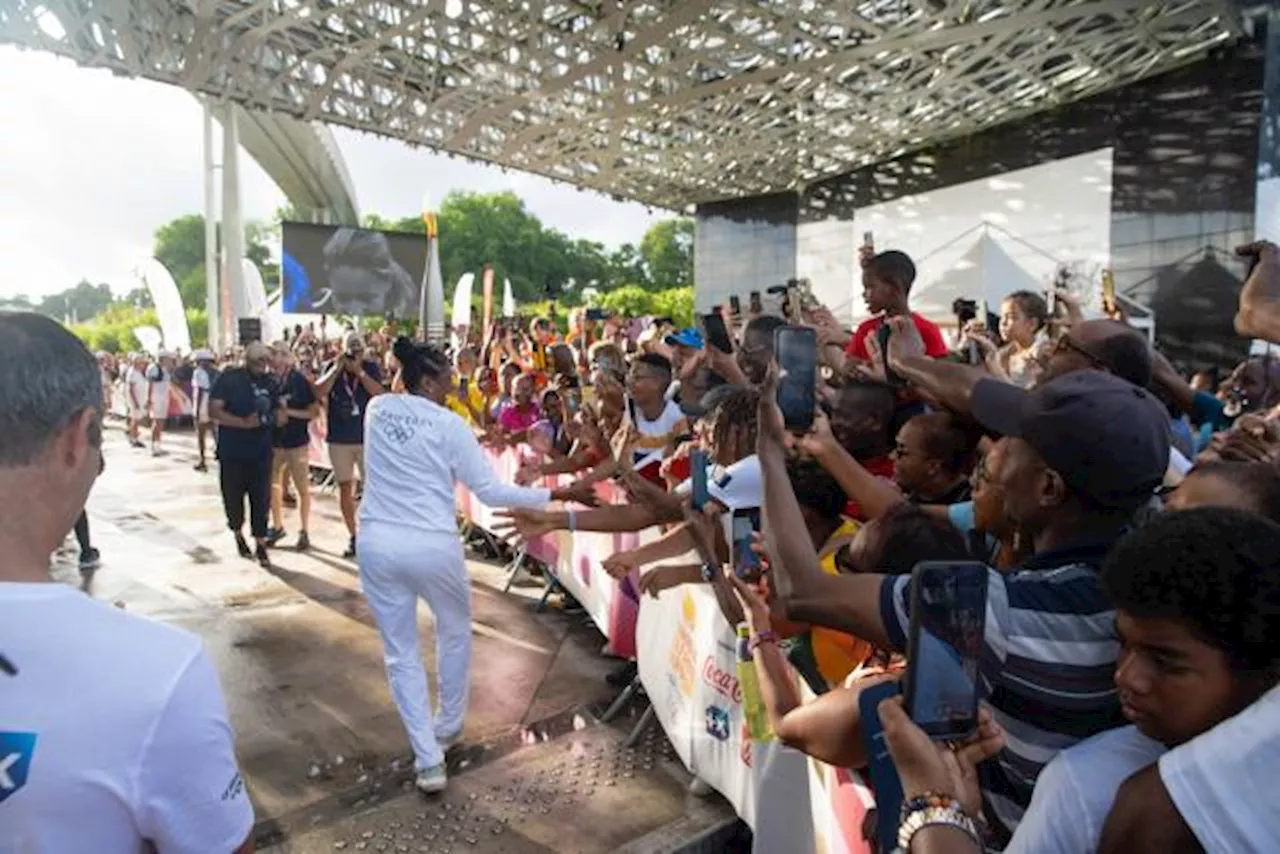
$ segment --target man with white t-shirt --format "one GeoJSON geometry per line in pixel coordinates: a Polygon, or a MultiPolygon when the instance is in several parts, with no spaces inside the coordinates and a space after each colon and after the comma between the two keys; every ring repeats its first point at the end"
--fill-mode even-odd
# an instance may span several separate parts
{"type": "Polygon", "coordinates": [[[196,471],[207,472],[207,454],[206,449],[208,438],[214,429],[209,410],[209,394],[217,374],[213,352],[202,350],[195,353],[196,368],[193,373],[193,405],[197,430],[199,461],[195,467],[196,471]]]}
{"type": "Polygon", "coordinates": [[[637,436],[632,463],[637,473],[656,483],[660,482],[659,469],[663,459],[672,449],[676,438],[688,432],[688,422],[678,403],[666,396],[673,379],[672,362],[659,354],[647,353],[635,358],[627,377],[627,391],[628,397],[626,419],[636,430],[637,436]]]}
{"type": "Polygon", "coordinates": [[[148,400],[148,410],[151,420],[151,452],[154,457],[162,454],[160,442],[169,413],[170,396],[172,381],[172,373],[175,366],[174,356],[165,351],[160,351],[156,363],[151,366],[147,373],[149,385],[148,400]]]}
{"type": "Polygon", "coordinates": [[[101,465],[102,389],[96,362],[79,341],[54,321],[34,313],[0,313],[0,494],[24,496],[0,512],[0,851],[133,854],[148,847],[162,854],[246,854],[252,850],[253,811],[237,766],[224,700],[211,662],[195,636],[96,602],[73,587],[53,582],[48,571],[50,554],[60,545],[80,513],[101,465]]]}
{"type": "Polygon", "coordinates": [[[128,411],[127,418],[127,434],[131,445],[136,448],[145,447],[140,438],[140,432],[143,421],[147,413],[150,389],[147,374],[148,363],[144,355],[139,354],[134,356],[132,363],[125,373],[125,394],[128,411]]]}

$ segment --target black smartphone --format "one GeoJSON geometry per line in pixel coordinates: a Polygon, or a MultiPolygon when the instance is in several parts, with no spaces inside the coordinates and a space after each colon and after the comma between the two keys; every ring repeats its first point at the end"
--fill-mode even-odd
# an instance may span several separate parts
{"type": "Polygon", "coordinates": [[[736,319],[741,316],[741,305],[740,298],[736,295],[731,295],[729,298],[730,309],[733,317],[736,319]]]}
{"type": "Polygon", "coordinates": [[[893,331],[887,322],[882,322],[876,330],[876,336],[881,356],[884,361],[884,366],[886,381],[889,385],[897,387],[904,385],[903,380],[890,367],[888,363],[888,353],[889,341],[893,331]]]}
{"type": "Polygon", "coordinates": [[[608,310],[599,308],[588,308],[585,312],[585,318],[587,321],[598,322],[608,319],[609,315],[608,310]]]}
{"type": "Polygon", "coordinates": [[[762,564],[760,556],[753,548],[754,536],[761,528],[761,512],[759,508],[742,508],[734,510],[731,525],[733,560],[734,571],[740,579],[755,581],[759,577],[762,564]]]}
{"type": "Polygon", "coordinates": [[[982,562],[926,561],[914,566],[911,582],[911,619],[905,687],[906,708],[911,719],[934,740],[962,740],[976,732],[979,694],[978,668],[983,646],[989,569],[982,562]]]}
{"type": "Polygon", "coordinates": [[[798,433],[807,432],[812,425],[816,402],[817,364],[817,345],[816,332],[812,327],[794,326],[782,326],[775,331],[775,353],[782,372],[778,382],[777,401],[783,415],[786,429],[798,433]]]}
{"type": "Polygon", "coordinates": [[[702,316],[704,330],[707,337],[707,341],[718,350],[725,353],[732,353],[734,349],[732,340],[722,315],[718,312],[712,312],[702,316]]]}
{"type": "Polygon", "coordinates": [[[460,376],[458,383],[459,391],[461,395],[466,395],[467,393],[469,382],[469,378],[465,376],[460,376]]]}
{"type": "Polygon", "coordinates": [[[863,246],[868,249],[874,250],[874,242],[873,233],[870,231],[865,231],[863,235],[863,246]]]}
{"type": "Polygon", "coordinates": [[[749,301],[750,311],[755,315],[759,315],[763,313],[761,295],[759,291],[751,291],[749,295],[749,301]]]}
{"type": "Polygon", "coordinates": [[[884,700],[900,694],[900,684],[895,681],[887,681],[864,688],[859,692],[859,710],[865,750],[867,758],[867,771],[875,794],[876,834],[882,852],[894,851],[897,847],[901,804],[904,797],[900,778],[884,737],[883,726],[879,717],[879,705],[884,700]]]}
{"type": "Polygon", "coordinates": [[[708,499],[708,458],[705,450],[699,448],[690,451],[691,504],[694,511],[702,511],[708,499]]]}

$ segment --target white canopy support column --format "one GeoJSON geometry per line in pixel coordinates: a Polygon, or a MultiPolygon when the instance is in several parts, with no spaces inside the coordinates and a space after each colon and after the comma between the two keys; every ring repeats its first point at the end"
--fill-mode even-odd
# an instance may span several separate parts
{"type": "Polygon", "coordinates": [[[214,152],[213,111],[206,102],[203,107],[203,154],[205,250],[204,260],[206,277],[207,346],[220,351],[225,345],[221,334],[219,288],[219,273],[217,259],[217,212],[215,198],[215,174],[216,170],[214,152]]]}
{"type": "Polygon", "coordinates": [[[222,187],[222,209],[221,228],[222,240],[223,304],[224,336],[230,343],[237,337],[238,319],[249,316],[243,276],[244,236],[240,204],[240,193],[238,169],[239,149],[238,125],[235,110],[224,106],[222,116],[223,136],[222,187]]]}

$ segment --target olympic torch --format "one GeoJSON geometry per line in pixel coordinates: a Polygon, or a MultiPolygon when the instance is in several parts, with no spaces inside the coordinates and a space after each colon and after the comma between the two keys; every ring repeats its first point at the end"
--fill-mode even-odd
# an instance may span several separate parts
{"type": "Polygon", "coordinates": [[[425,227],[427,243],[427,262],[424,269],[422,285],[420,289],[419,324],[425,330],[427,341],[442,345],[445,341],[444,314],[444,292],[439,253],[438,224],[437,215],[431,208],[430,199],[424,198],[422,215],[425,227]]]}

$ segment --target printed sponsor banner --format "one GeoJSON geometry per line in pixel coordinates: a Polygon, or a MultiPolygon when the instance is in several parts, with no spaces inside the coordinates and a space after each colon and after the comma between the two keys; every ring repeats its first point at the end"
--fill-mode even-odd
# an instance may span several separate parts
{"type": "Polygon", "coordinates": [[[756,831],[756,851],[813,851],[814,842],[806,823],[797,824],[794,816],[808,812],[808,760],[801,754],[776,742],[758,743],[749,739],[742,707],[742,688],[737,675],[733,630],[724,619],[711,591],[699,585],[687,585],[662,592],[657,599],[645,597],[641,604],[637,630],[639,673],[660,723],[685,766],[728,799],[742,819],[756,831]]]}

